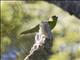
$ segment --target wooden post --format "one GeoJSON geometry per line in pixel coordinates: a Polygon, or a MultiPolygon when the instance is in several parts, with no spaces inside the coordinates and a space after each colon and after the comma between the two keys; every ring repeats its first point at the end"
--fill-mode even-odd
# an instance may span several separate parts
{"type": "Polygon", "coordinates": [[[49,26],[48,22],[44,22],[46,21],[42,22],[41,23],[39,26],[39,32],[36,33],[35,38],[35,42],[32,47],[29,53],[24,59],[25,60],[48,60],[49,56],[52,55],[51,46],[52,48],[53,37],[49,26]]]}

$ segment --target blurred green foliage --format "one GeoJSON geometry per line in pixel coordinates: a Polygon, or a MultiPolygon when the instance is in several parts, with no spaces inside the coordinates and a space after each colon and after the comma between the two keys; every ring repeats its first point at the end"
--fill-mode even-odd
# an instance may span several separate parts
{"type": "MultiPolygon", "coordinates": [[[[18,52],[17,53],[17,60],[23,60],[23,59],[29,51],[31,47],[34,42],[34,37],[35,33],[22,35],[19,35],[20,33],[26,30],[28,30],[34,27],[39,24],[42,20],[46,20],[49,17],[53,15],[57,15],[58,17],[58,22],[56,26],[52,31],[54,35],[55,39],[54,38],[52,50],[54,54],[48,59],[51,60],[66,60],[70,59],[70,50],[65,49],[69,46],[71,46],[77,43],[79,44],[79,46],[78,44],[79,48],[76,51],[75,55],[75,59],[72,60],[78,60],[80,59],[80,23],[80,19],[76,18],[73,14],[71,17],[68,13],[56,6],[43,1],[30,2],[20,1],[2,1],[1,4],[1,12],[0,10],[1,16],[1,33],[0,31],[1,37],[1,54],[5,53],[7,51],[8,47],[12,46],[16,47],[21,50],[18,52]],[[64,51],[60,50],[59,52],[59,50],[62,45],[63,50],[66,50],[64,51]]],[[[75,46],[74,48],[76,49],[75,46]]]]}

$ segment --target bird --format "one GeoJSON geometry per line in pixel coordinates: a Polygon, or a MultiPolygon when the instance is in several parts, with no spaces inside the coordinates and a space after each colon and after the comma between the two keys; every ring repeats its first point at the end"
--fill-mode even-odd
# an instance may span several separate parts
{"type": "MultiPolygon", "coordinates": [[[[56,25],[58,18],[57,16],[53,16],[51,17],[52,21],[47,20],[49,21],[44,21],[47,22],[48,22],[49,26],[50,26],[50,30],[52,30],[56,25]]],[[[38,25],[26,31],[21,32],[21,34],[33,33],[38,31],[39,29],[39,23],[38,25]]]]}

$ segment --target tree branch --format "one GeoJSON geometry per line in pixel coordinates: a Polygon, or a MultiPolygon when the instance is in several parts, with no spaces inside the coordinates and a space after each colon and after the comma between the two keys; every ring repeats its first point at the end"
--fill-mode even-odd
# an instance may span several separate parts
{"type": "Polygon", "coordinates": [[[48,57],[52,54],[51,50],[53,38],[52,35],[48,22],[41,22],[41,24],[39,26],[39,32],[36,33],[35,38],[35,42],[32,47],[29,53],[25,58],[24,60],[48,60],[48,57]]]}

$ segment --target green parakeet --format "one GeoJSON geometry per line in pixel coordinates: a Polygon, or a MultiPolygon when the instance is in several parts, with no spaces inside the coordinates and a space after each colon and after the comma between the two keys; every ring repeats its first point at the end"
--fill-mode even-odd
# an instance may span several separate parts
{"type": "MultiPolygon", "coordinates": [[[[44,22],[48,22],[48,23],[50,26],[51,31],[55,26],[57,22],[57,17],[55,16],[53,16],[51,17],[52,21],[46,21],[44,22]]],[[[20,34],[24,34],[36,32],[39,30],[39,23],[38,25],[29,30],[23,32],[20,34]]]]}

